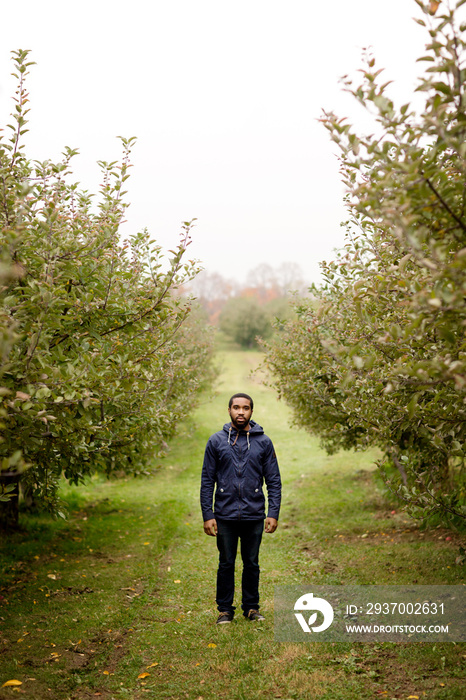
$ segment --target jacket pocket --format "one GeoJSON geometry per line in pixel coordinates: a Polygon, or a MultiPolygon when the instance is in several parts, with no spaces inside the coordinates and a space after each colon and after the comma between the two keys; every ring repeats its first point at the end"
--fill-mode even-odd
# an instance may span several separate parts
{"type": "Polygon", "coordinates": [[[237,500],[231,487],[227,488],[219,485],[216,489],[214,503],[214,511],[216,516],[226,518],[235,517],[237,508],[237,500]]]}
{"type": "Polygon", "coordinates": [[[258,479],[250,482],[249,487],[245,496],[245,511],[248,517],[262,517],[264,511],[265,501],[265,497],[262,486],[258,479]]]}

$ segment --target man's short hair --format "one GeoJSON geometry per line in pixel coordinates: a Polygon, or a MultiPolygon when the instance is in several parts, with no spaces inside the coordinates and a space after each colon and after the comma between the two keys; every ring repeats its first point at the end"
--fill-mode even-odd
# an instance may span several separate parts
{"type": "Polygon", "coordinates": [[[235,394],[230,398],[228,407],[231,408],[234,399],[237,398],[244,398],[248,400],[249,400],[251,406],[251,410],[253,410],[254,405],[252,397],[247,394],[247,393],[240,392],[235,394]]]}

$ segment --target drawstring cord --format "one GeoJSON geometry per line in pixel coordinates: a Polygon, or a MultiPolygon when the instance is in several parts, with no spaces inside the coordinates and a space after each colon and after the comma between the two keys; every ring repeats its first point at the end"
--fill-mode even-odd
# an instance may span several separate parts
{"type": "MultiPolygon", "coordinates": [[[[250,450],[250,444],[249,435],[249,431],[246,431],[247,440],[248,450],[250,450]]],[[[233,443],[232,442],[232,447],[234,447],[235,446],[239,436],[239,431],[237,431],[237,434],[233,443]]],[[[232,429],[230,425],[228,436],[228,444],[230,444],[231,433],[232,429]]]]}

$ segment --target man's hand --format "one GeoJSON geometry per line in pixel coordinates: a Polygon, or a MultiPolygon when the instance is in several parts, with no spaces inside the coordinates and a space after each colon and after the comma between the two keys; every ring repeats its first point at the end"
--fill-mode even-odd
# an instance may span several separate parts
{"type": "Polygon", "coordinates": [[[211,519],[207,521],[204,521],[204,533],[210,536],[216,536],[217,534],[217,524],[215,519],[211,519]]]}
{"type": "Polygon", "coordinates": [[[265,521],[265,532],[268,533],[272,533],[277,529],[278,523],[278,522],[275,518],[267,517],[265,521]]]}

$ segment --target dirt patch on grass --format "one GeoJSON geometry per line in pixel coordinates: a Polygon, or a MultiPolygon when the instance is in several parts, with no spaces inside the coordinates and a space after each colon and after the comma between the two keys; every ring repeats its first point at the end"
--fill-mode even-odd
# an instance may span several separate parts
{"type": "Polygon", "coordinates": [[[58,693],[47,685],[35,678],[31,674],[31,677],[24,680],[21,686],[13,687],[8,687],[0,690],[0,700],[10,700],[23,697],[29,700],[63,700],[63,694],[58,693]]]}
{"type": "Polygon", "coordinates": [[[105,669],[110,672],[114,672],[118,663],[126,653],[126,647],[128,639],[131,635],[131,631],[127,630],[110,630],[107,632],[100,632],[88,641],[89,649],[80,646],[79,650],[86,654],[91,655],[97,654],[99,649],[108,648],[109,652],[106,654],[105,669]]]}
{"type": "Polygon", "coordinates": [[[102,688],[96,689],[81,688],[69,696],[71,700],[87,700],[91,698],[95,700],[95,698],[101,698],[105,700],[105,698],[114,698],[114,692],[102,688]]]}
{"type": "Polygon", "coordinates": [[[374,688],[380,697],[399,698],[405,698],[411,695],[423,696],[428,692],[437,690],[441,691],[443,687],[453,688],[462,686],[462,681],[451,677],[437,671],[427,669],[423,663],[423,670],[417,667],[416,661],[411,658],[400,660],[399,650],[378,649],[375,655],[361,660],[360,665],[364,672],[373,677],[375,682],[374,688]]]}
{"type": "Polygon", "coordinates": [[[332,537],[337,540],[341,540],[347,542],[355,542],[373,545],[375,541],[379,542],[386,541],[411,543],[416,542],[420,543],[425,542],[442,542],[448,546],[455,547],[466,546],[464,535],[444,528],[437,528],[429,530],[421,530],[415,526],[399,526],[395,523],[382,531],[368,529],[363,533],[335,533],[332,537]]]}
{"type": "Polygon", "coordinates": [[[65,598],[68,596],[88,594],[94,593],[94,590],[86,586],[82,588],[78,588],[70,586],[63,589],[54,591],[49,594],[51,596],[61,598],[65,598]]]}

